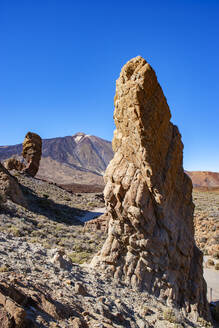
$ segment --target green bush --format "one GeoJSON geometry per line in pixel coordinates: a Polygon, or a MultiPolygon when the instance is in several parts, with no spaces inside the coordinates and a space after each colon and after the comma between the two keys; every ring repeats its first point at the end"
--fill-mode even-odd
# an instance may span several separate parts
{"type": "Polygon", "coordinates": [[[170,322],[170,323],[174,323],[179,325],[178,326],[174,326],[178,328],[182,322],[182,316],[180,312],[178,311],[180,310],[174,309],[166,309],[163,313],[163,319],[170,322]]]}
{"type": "Polygon", "coordinates": [[[1,266],[0,267],[0,272],[5,272],[9,271],[9,267],[7,265],[3,265],[1,266]]]}
{"type": "Polygon", "coordinates": [[[71,252],[73,253],[68,254],[69,259],[74,263],[81,264],[85,262],[90,259],[90,253],[85,252],[81,252],[75,253],[71,252]]]}
{"type": "Polygon", "coordinates": [[[219,259],[219,252],[217,252],[213,254],[213,256],[215,259],[219,259]]]}

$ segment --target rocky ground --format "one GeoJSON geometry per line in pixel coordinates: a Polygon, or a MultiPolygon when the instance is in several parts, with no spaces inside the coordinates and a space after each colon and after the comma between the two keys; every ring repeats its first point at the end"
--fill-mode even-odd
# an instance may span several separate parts
{"type": "Polygon", "coordinates": [[[28,203],[28,209],[8,201],[4,207],[0,216],[1,222],[0,231],[15,237],[21,237],[23,241],[26,241],[33,244],[38,243],[48,249],[56,247],[63,249],[74,262],[80,263],[91,258],[94,253],[101,247],[105,238],[102,233],[84,232],[83,224],[79,221],[96,207],[100,208],[104,206],[103,196],[99,193],[87,193],[83,194],[77,193],[75,194],[67,192],[53,184],[29,177],[16,173],[17,178],[22,185],[24,195],[28,203]]]}
{"type": "Polygon", "coordinates": [[[0,230],[0,303],[0,327],[108,327],[134,327],[138,328],[151,327],[206,327],[211,325],[199,318],[186,316],[182,311],[170,309],[153,296],[146,293],[141,293],[132,289],[115,279],[110,278],[106,273],[89,268],[89,261],[92,257],[103,244],[105,237],[104,232],[85,231],[83,225],[80,220],[97,207],[100,208],[104,206],[102,195],[98,193],[72,194],[52,184],[16,173],[17,177],[21,184],[28,203],[27,209],[8,201],[1,205],[0,216],[1,223],[0,230]]]}
{"type": "MultiPolygon", "coordinates": [[[[0,303],[3,295],[7,295],[16,305],[14,313],[22,306],[28,319],[27,327],[137,327],[195,327],[192,323],[194,318],[185,318],[182,312],[175,310],[171,310],[151,295],[144,293],[139,293],[118,282],[120,281],[113,280],[104,273],[93,271],[87,267],[83,267],[72,263],[67,256],[55,249],[48,249],[37,243],[34,244],[26,242],[20,237],[12,237],[9,239],[5,234],[1,233],[0,237],[1,245],[1,258],[3,271],[0,274],[0,303]],[[9,292],[13,285],[13,292],[9,292]]],[[[200,321],[199,327],[207,326],[206,322],[200,321]]]]}
{"type": "MultiPolygon", "coordinates": [[[[199,248],[203,251],[204,255],[208,255],[212,257],[212,259],[216,264],[219,259],[219,191],[203,191],[193,190],[193,198],[195,205],[195,236],[196,242],[199,248]]],[[[216,265],[215,269],[219,269],[216,265]]],[[[213,262],[211,265],[213,266],[213,262]]]]}

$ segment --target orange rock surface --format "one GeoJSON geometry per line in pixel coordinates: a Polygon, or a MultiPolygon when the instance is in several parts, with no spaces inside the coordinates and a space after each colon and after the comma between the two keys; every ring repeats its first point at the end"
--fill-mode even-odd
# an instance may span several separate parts
{"type": "Polygon", "coordinates": [[[106,204],[106,215],[109,219],[108,237],[101,251],[92,259],[91,266],[101,268],[112,274],[116,278],[121,280],[135,288],[148,291],[172,306],[184,307],[187,312],[196,311],[203,317],[208,317],[208,309],[206,297],[206,284],[203,278],[202,263],[202,254],[196,246],[194,240],[192,189],[192,184],[190,179],[184,172],[182,164],[183,156],[183,146],[178,128],[170,122],[171,115],[167,102],[154,71],[148,63],[141,57],[136,57],[131,60],[123,67],[116,85],[115,106],[114,117],[116,128],[113,141],[114,158],[110,163],[105,174],[105,188],[104,193],[106,204]]]}

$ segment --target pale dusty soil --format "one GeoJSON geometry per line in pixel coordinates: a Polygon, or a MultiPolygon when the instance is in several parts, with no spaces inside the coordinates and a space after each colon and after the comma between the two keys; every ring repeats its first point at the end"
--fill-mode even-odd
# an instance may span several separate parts
{"type": "Polygon", "coordinates": [[[32,243],[39,243],[48,249],[58,247],[66,251],[76,263],[82,263],[91,259],[94,254],[101,248],[106,236],[101,232],[85,232],[81,220],[86,217],[93,218],[99,215],[100,212],[96,212],[95,208],[100,208],[104,207],[103,195],[99,193],[70,193],[60,188],[53,184],[21,175],[17,174],[18,180],[22,183],[24,195],[28,202],[28,209],[14,204],[10,202],[0,214],[1,225],[0,226],[0,231],[5,232],[13,236],[20,236],[26,241],[32,243]]]}
{"type": "Polygon", "coordinates": [[[118,281],[113,279],[103,272],[98,272],[89,268],[89,261],[102,245],[107,235],[102,232],[93,232],[84,231],[83,224],[78,220],[98,213],[105,206],[101,194],[71,194],[54,185],[24,176],[18,174],[18,179],[24,185],[23,190],[28,201],[28,209],[24,208],[9,201],[0,208],[0,282],[5,281],[26,294],[33,298],[37,295],[49,295],[52,308],[46,303],[43,308],[27,304],[25,310],[32,321],[30,327],[56,327],[60,328],[75,327],[74,322],[75,318],[79,318],[87,323],[87,327],[104,327],[108,328],[117,327],[143,328],[152,327],[159,328],[205,327],[206,323],[200,320],[196,315],[188,316],[176,309],[171,313],[168,307],[153,296],[146,293],[141,293],[132,289],[118,281]],[[58,310],[63,306],[67,309],[67,313],[61,316],[58,310]],[[78,284],[83,287],[81,292],[78,284]]]}
{"type": "Polygon", "coordinates": [[[195,206],[195,222],[195,239],[198,246],[204,253],[204,277],[207,283],[208,289],[208,299],[210,302],[210,288],[212,288],[212,300],[219,300],[219,270],[214,269],[219,262],[219,191],[203,191],[193,190],[193,199],[195,206]],[[213,261],[213,265],[209,265],[208,262],[209,260],[213,261]]]}
{"type": "Polygon", "coordinates": [[[5,281],[9,282],[19,290],[33,297],[37,292],[49,296],[52,302],[57,301],[56,309],[62,306],[68,309],[68,314],[63,317],[57,317],[58,310],[52,312],[48,306],[42,309],[32,305],[25,308],[29,316],[33,321],[32,327],[74,327],[73,320],[78,317],[83,318],[89,327],[128,327],[132,328],[151,327],[204,327],[202,322],[194,326],[192,322],[197,318],[191,317],[184,317],[184,313],[175,309],[172,315],[173,323],[165,319],[170,309],[164,304],[151,295],[133,290],[120,282],[110,277],[105,272],[98,272],[91,269],[86,265],[80,266],[71,262],[67,255],[59,256],[57,249],[52,249],[45,248],[39,243],[31,243],[24,241],[24,237],[15,237],[4,233],[0,233],[0,241],[1,263],[0,282],[5,281]],[[84,293],[78,292],[78,283],[82,286],[84,293]]]}
{"type": "Polygon", "coordinates": [[[193,199],[195,206],[195,222],[194,220],[195,226],[195,236],[196,242],[199,248],[203,251],[204,255],[209,255],[215,259],[219,259],[219,191],[199,191],[193,190],[193,199]]]}

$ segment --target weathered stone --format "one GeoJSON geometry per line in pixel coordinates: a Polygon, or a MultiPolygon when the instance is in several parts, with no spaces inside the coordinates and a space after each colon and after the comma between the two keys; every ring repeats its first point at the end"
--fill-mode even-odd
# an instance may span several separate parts
{"type": "Polygon", "coordinates": [[[19,184],[17,181],[17,179],[10,174],[4,166],[0,163],[0,194],[1,198],[3,201],[7,199],[8,198],[12,200],[14,202],[23,206],[27,205],[26,204],[24,197],[19,184]]]}
{"type": "Polygon", "coordinates": [[[0,287],[0,303],[2,307],[3,305],[2,314],[3,315],[2,322],[2,326],[8,327],[12,327],[13,326],[13,322],[15,323],[16,327],[24,327],[24,326],[26,319],[26,312],[22,306],[16,302],[13,298],[17,299],[18,297],[18,293],[15,289],[13,294],[13,289],[6,285],[1,284],[0,287]]]}
{"type": "Polygon", "coordinates": [[[88,294],[86,289],[81,283],[77,282],[76,284],[75,282],[75,293],[80,295],[87,296],[88,294]]]}
{"type": "Polygon", "coordinates": [[[54,253],[52,260],[51,258],[51,262],[60,267],[60,269],[61,269],[65,270],[70,271],[72,267],[71,261],[70,261],[63,257],[65,257],[65,252],[61,250],[56,250],[55,248],[55,255],[54,253]]]}
{"type": "Polygon", "coordinates": [[[6,169],[10,171],[11,170],[21,171],[25,168],[25,164],[20,161],[17,159],[13,157],[11,158],[10,158],[4,162],[4,165],[6,169]]]}
{"type": "Polygon", "coordinates": [[[88,328],[88,326],[86,322],[82,319],[78,318],[74,318],[72,322],[72,327],[75,328],[88,328]]]}
{"type": "Polygon", "coordinates": [[[19,159],[13,157],[8,159],[4,163],[5,168],[9,170],[15,170],[24,172],[28,174],[33,177],[37,174],[39,168],[42,152],[42,140],[40,136],[34,133],[30,132],[28,132],[25,137],[23,144],[23,152],[22,150],[23,159],[21,162],[19,159]]]}
{"type": "Polygon", "coordinates": [[[22,154],[24,158],[27,162],[27,166],[25,167],[24,172],[32,176],[33,177],[37,174],[39,167],[41,157],[42,153],[42,140],[40,136],[34,133],[30,132],[28,132],[25,137],[23,144],[23,150],[22,154]]]}
{"type": "Polygon", "coordinates": [[[27,286],[19,281],[11,282],[10,284],[5,281],[0,281],[0,327],[4,327],[6,328],[13,327],[26,328],[31,327],[35,327],[35,319],[27,314],[32,313],[33,307],[35,307],[34,312],[37,309],[41,311],[49,317],[57,320],[61,319],[65,319],[77,314],[77,312],[67,304],[63,304],[51,298],[51,296],[43,291],[41,286],[36,286],[32,283],[30,287],[30,281],[27,286]]]}
{"type": "Polygon", "coordinates": [[[128,62],[122,69],[120,76],[116,84],[115,107],[114,117],[116,128],[113,141],[114,158],[110,163],[105,174],[105,188],[104,193],[106,205],[106,215],[110,218],[107,239],[100,253],[92,259],[91,266],[104,269],[111,273],[114,277],[123,280],[134,288],[145,290],[166,301],[168,305],[183,307],[188,311],[198,311],[201,316],[205,317],[209,315],[206,297],[206,284],[203,278],[202,265],[202,254],[195,245],[194,239],[192,189],[192,184],[190,179],[184,172],[182,164],[183,156],[183,146],[178,128],[170,122],[171,115],[166,99],[158,82],[155,72],[147,62],[141,57],[136,57],[128,62]]]}
{"type": "Polygon", "coordinates": [[[3,307],[1,310],[0,308],[0,327],[3,328],[13,328],[13,322],[9,315],[4,309],[3,307]]]}
{"type": "Polygon", "coordinates": [[[86,222],[84,227],[86,232],[86,230],[88,230],[97,231],[95,230],[100,230],[104,232],[107,232],[108,228],[109,219],[108,215],[104,213],[103,215],[99,216],[99,217],[86,222]]]}

